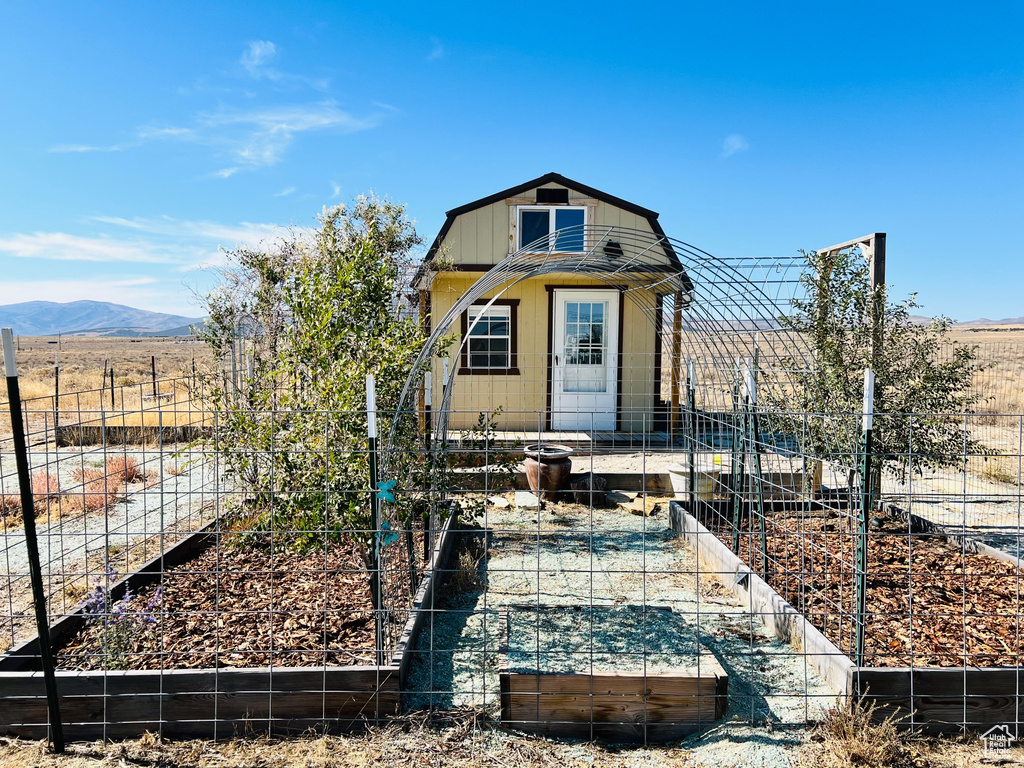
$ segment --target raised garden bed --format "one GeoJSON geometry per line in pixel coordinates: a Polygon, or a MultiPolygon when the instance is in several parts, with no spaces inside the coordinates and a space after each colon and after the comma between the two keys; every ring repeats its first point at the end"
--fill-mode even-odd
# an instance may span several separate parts
{"type": "Polygon", "coordinates": [[[553,736],[650,743],[682,739],[724,716],[728,699],[728,676],[714,655],[699,643],[697,628],[669,609],[626,605],[622,606],[530,606],[502,611],[502,642],[499,656],[502,723],[518,730],[553,736]]]}
{"type": "Polygon", "coordinates": [[[896,524],[883,523],[869,539],[869,616],[867,646],[874,666],[857,666],[832,640],[850,638],[837,614],[839,606],[852,606],[852,556],[854,537],[835,520],[820,517],[813,528],[806,517],[802,523],[807,535],[769,529],[766,581],[760,577],[760,535],[741,535],[741,553],[754,561],[754,569],[730,551],[731,537],[710,532],[688,510],[686,504],[671,504],[671,526],[694,546],[703,568],[719,575],[775,635],[790,642],[841,696],[861,697],[878,705],[877,716],[896,715],[903,727],[916,727],[928,732],[957,732],[964,728],[982,730],[1004,723],[1020,729],[1024,704],[1024,683],[1015,653],[1008,653],[998,638],[1006,636],[992,631],[990,621],[1000,621],[1016,628],[1016,591],[1011,602],[998,603],[1004,585],[1020,583],[1018,564],[976,553],[938,533],[909,536],[907,523],[901,522],[903,534],[896,533],[896,524]],[[987,615],[970,613],[976,607],[997,608],[999,617],[986,621],[987,615]],[[779,593],[787,593],[810,612],[806,617],[779,593]],[[908,554],[923,559],[924,568],[908,567],[908,554]],[[897,601],[901,594],[915,598],[914,626],[908,600],[897,601]],[[913,656],[908,649],[910,626],[916,627],[913,656]],[[977,665],[977,658],[993,658],[991,666],[977,665]],[[944,635],[956,621],[957,636],[944,635]],[[948,597],[959,586],[959,603],[948,597]],[[926,658],[946,666],[927,666],[926,658]],[[956,644],[943,649],[941,642],[956,644]]]}
{"type": "MultiPolygon", "coordinates": [[[[907,523],[889,517],[876,519],[868,534],[868,554],[865,635],[865,662],[874,667],[911,667],[1018,666],[1021,658],[1018,618],[1021,608],[1020,589],[1024,574],[1015,564],[972,552],[938,532],[909,534],[907,523]]],[[[850,529],[853,518],[846,514],[813,516],[780,515],[766,520],[767,561],[763,565],[759,532],[741,536],[739,557],[843,650],[853,651],[855,629],[849,617],[855,615],[853,565],[856,559],[856,536],[850,529]]],[[[717,534],[724,543],[731,544],[731,533],[717,534]]]]}
{"type": "Polygon", "coordinates": [[[218,547],[210,548],[189,562],[164,572],[159,582],[140,588],[121,620],[130,623],[126,639],[130,643],[113,658],[105,647],[105,636],[118,630],[101,618],[88,624],[58,651],[57,667],[67,669],[190,669],[224,667],[290,667],[375,664],[374,617],[365,570],[361,568],[350,543],[332,542],[314,552],[299,554],[279,547],[276,552],[268,544],[237,546],[228,535],[218,547]]]}
{"type": "MultiPolygon", "coordinates": [[[[368,599],[361,605],[358,594],[366,591],[365,576],[354,572],[344,547],[305,557],[241,549],[233,554],[226,546],[212,547],[221,535],[211,524],[108,588],[110,602],[117,602],[129,588],[141,608],[163,577],[167,609],[179,611],[167,627],[141,639],[122,660],[137,667],[125,670],[91,669],[111,660],[98,643],[99,625],[90,626],[83,608],[54,623],[50,632],[60,660],[81,669],[57,671],[64,731],[69,740],[137,736],[147,731],[178,737],[223,737],[246,731],[299,732],[309,730],[343,730],[382,720],[400,711],[400,695],[410,659],[408,651],[421,627],[450,551],[453,514],[440,532],[398,642],[384,664],[374,664],[374,634],[368,599]],[[324,597],[325,578],[342,581],[337,599],[324,597]],[[273,615],[266,610],[270,589],[276,590],[273,615]],[[220,666],[191,669],[213,662],[220,666]],[[220,605],[222,613],[207,610],[220,605]]],[[[0,731],[27,738],[43,738],[47,732],[47,712],[42,673],[38,671],[38,638],[32,638],[0,658],[0,731]]],[[[158,623],[168,617],[157,612],[158,623]]]]}

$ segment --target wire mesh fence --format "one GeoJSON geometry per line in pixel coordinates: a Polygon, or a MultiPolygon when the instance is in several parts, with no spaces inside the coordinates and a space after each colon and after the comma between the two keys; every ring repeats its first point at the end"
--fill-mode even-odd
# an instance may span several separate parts
{"type": "MultiPolygon", "coordinates": [[[[73,610],[93,588],[96,578],[127,574],[215,517],[223,489],[217,485],[216,458],[190,441],[209,427],[203,424],[209,415],[198,410],[191,381],[167,379],[136,386],[85,390],[54,397],[27,398],[24,402],[25,434],[29,450],[32,493],[38,525],[44,528],[41,553],[48,609],[53,620],[73,610]],[[109,408],[107,397],[114,397],[115,408],[109,408]]],[[[0,641],[5,649],[18,645],[33,633],[21,500],[9,420],[4,434],[0,434],[0,559],[5,571],[1,595],[6,608],[0,641]]]]}
{"type": "MultiPolygon", "coordinates": [[[[863,415],[786,411],[769,395],[799,374],[765,329],[737,329],[734,350],[713,358],[679,354],[671,372],[669,346],[623,361],[622,402],[609,426],[606,410],[573,411],[571,427],[562,429],[558,410],[513,407],[524,380],[493,378],[480,404],[450,397],[444,420],[428,406],[447,393],[424,387],[424,408],[380,414],[381,423],[399,425],[380,449],[379,477],[372,474],[364,411],[254,410],[245,407],[244,375],[214,374],[101,389],[26,399],[23,405],[45,597],[69,735],[112,738],[149,729],[172,735],[225,736],[243,728],[285,731],[348,728],[408,709],[474,707],[521,731],[616,740],[673,740],[723,720],[800,724],[817,718],[841,696],[867,692],[914,724],[960,728],[1019,722],[1020,550],[1024,416],[992,413],[878,414],[878,424],[898,425],[903,444],[873,453],[858,442],[863,415]],[[915,436],[940,424],[958,451],[922,453],[915,436]],[[243,392],[227,412],[211,409],[205,385],[243,392]],[[977,671],[1005,676],[978,687],[977,671]],[[908,674],[906,685],[880,673],[908,674]]],[[[0,720],[18,733],[45,735],[49,720],[41,685],[13,444],[0,437],[2,534],[0,720]]]]}

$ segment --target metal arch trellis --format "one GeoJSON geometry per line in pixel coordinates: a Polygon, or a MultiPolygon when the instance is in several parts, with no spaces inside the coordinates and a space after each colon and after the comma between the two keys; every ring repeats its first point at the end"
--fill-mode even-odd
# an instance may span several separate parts
{"type": "MultiPolygon", "coordinates": [[[[750,455],[759,456],[758,441],[770,441],[782,431],[795,436],[798,444],[807,437],[807,414],[790,410],[788,393],[816,386],[813,357],[809,343],[780,319],[791,311],[791,300],[800,289],[805,262],[801,255],[721,258],[679,240],[639,230],[613,226],[584,225],[560,230],[508,255],[475,282],[442,317],[433,321],[431,333],[413,366],[381,448],[381,477],[390,477],[400,451],[398,434],[415,420],[418,391],[438,349],[462,315],[474,303],[490,308],[515,285],[531,278],[555,273],[582,276],[619,291],[650,322],[662,339],[662,350],[672,350],[673,381],[685,362],[686,407],[679,411],[680,422],[691,425],[691,435],[701,417],[731,437],[734,482],[750,455]],[[557,246],[568,241],[585,245],[579,252],[563,253],[557,246]],[[664,319],[667,309],[678,315],[678,332],[664,319]]],[[[450,367],[427,426],[429,487],[406,489],[428,494],[431,517],[428,534],[438,528],[448,494],[444,455],[449,445],[449,417],[453,393],[458,382],[456,365],[450,367]]],[[[817,433],[832,442],[846,438],[840,424],[851,415],[817,413],[817,433]]],[[[739,548],[740,503],[736,501],[732,518],[734,549],[739,548]]],[[[458,356],[479,316],[467,326],[467,334],[449,354],[458,356]]],[[[801,443],[792,452],[808,456],[808,445],[801,443]]],[[[389,526],[405,528],[401,520],[391,520],[389,526]]],[[[739,500],[741,488],[733,488],[733,498],[739,500]]],[[[389,591],[385,574],[384,599],[389,591]]]]}
{"type": "MultiPolygon", "coordinates": [[[[466,309],[482,300],[490,307],[515,285],[527,279],[553,273],[582,275],[618,290],[639,309],[664,338],[672,336],[659,313],[659,296],[679,296],[682,319],[681,357],[698,363],[697,373],[719,374],[723,365],[730,368],[739,360],[759,358],[758,383],[761,392],[791,390],[798,378],[805,387],[814,368],[813,356],[806,340],[779,321],[790,311],[789,301],[798,289],[804,262],[800,256],[719,258],[685,242],[645,231],[614,226],[579,225],[527,245],[502,260],[476,281],[443,317],[432,323],[432,330],[403,389],[382,453],[382,466],[387,466],[402,418],[414,414],[414,396],[439,345],[466,309]],[[582,252],[568,253],[557,251],[557,243],[571,240],[585,243],[582,252]],[[788,292],[783,304],[779,297],[788,292]]],[[[444,383],[440,407],[434,409],[433,446],[441,446],[447,440],[449,411],[457,373],[453,365],[444,383]]],[[[717,402],[706,400],[707,407],[724,408],[730,404],[723,398],[717,402]]]]}

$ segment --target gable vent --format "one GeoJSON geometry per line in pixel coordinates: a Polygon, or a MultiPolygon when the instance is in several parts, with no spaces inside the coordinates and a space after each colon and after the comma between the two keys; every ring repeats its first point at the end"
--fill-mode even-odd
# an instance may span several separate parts
{"type": "Polygon", "coordinates": [[[537,190],[537,204],[568,204],[568,189],[560,188],[541,188],[537,190]]]}

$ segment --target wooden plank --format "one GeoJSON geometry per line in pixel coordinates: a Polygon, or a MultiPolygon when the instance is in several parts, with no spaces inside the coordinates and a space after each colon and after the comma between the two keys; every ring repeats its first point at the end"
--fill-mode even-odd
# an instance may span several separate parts
{"type": "MultiPolygon", "coordinates": [[[[61,696],[89,696],[170,693],[240,692],[255,693],[292,690],[308,690],[336,692],[361,692],[377,690],[399,690],[397,667],[351,666],[343,667],[205,669],[200,670],[88,671],[57,671],[57,689],[61,696]]],[[[42,672],[15,672],[0,675],[0,689],[5,697],[28,696],[45,696],[42,672]]]]}
{"type": "Polygon", "coordinates": [[[580,673],[566,674],[536,674],[510,673],[510,691],[546,694],[588,694],[616,696],[632,696],[650,694],[655,689],[660,693],[668,693],[684,696],[693,696],[703,691],[702,685],[710,684],[713,692],[718,676],[713,674],[700,675],[693,673],[654,675],[645,675],[633,673],[595,671],[591,674],[580,673]]]}
{"type": "Polygon", "coordinates": [[[503,724],[525,731],[563,737],[594,738],[633,741],[663,741],[681,738],[718,719],[725,710],[727,695],[727,677],[715,675],[677,674],[661,676],[611,672],[592,674],[520,674],[501,672],[500,679],[503,724]]]}
{"type": "Polygon", "coordinates": [[[985,730],[993,725],[1008,724],[1012,730],[1024,724],[1024,670],[1017,668],[862,668],[850,670],[850,691],[877,705],[879,717],[892,716],[905,719],[900,725],[922,727],[929,733],[949,733],[961,731],[962,727],[985,730]]]}
{"type": "MultiPolygon", "coordinates": [[[[148,725],[197,719],[272,718],[292,719],[297,718],[351,719],[363,717],[375,719],[399,713],[400,694],[396,691],[377,693],[367,692],[322,693],[316,690],[304,691],[281,691],[269,693],[168,693],[149,695],[90,696],[65,696],[61,698],[62,719],[70,723],[82,722],[141,723],[148,725]]],[[[20,724],[41,724],[47,721],[47,704],[45,699],[2,698],[0,702],[0,721],[8,728],[15,728],[20,724]]]]}

